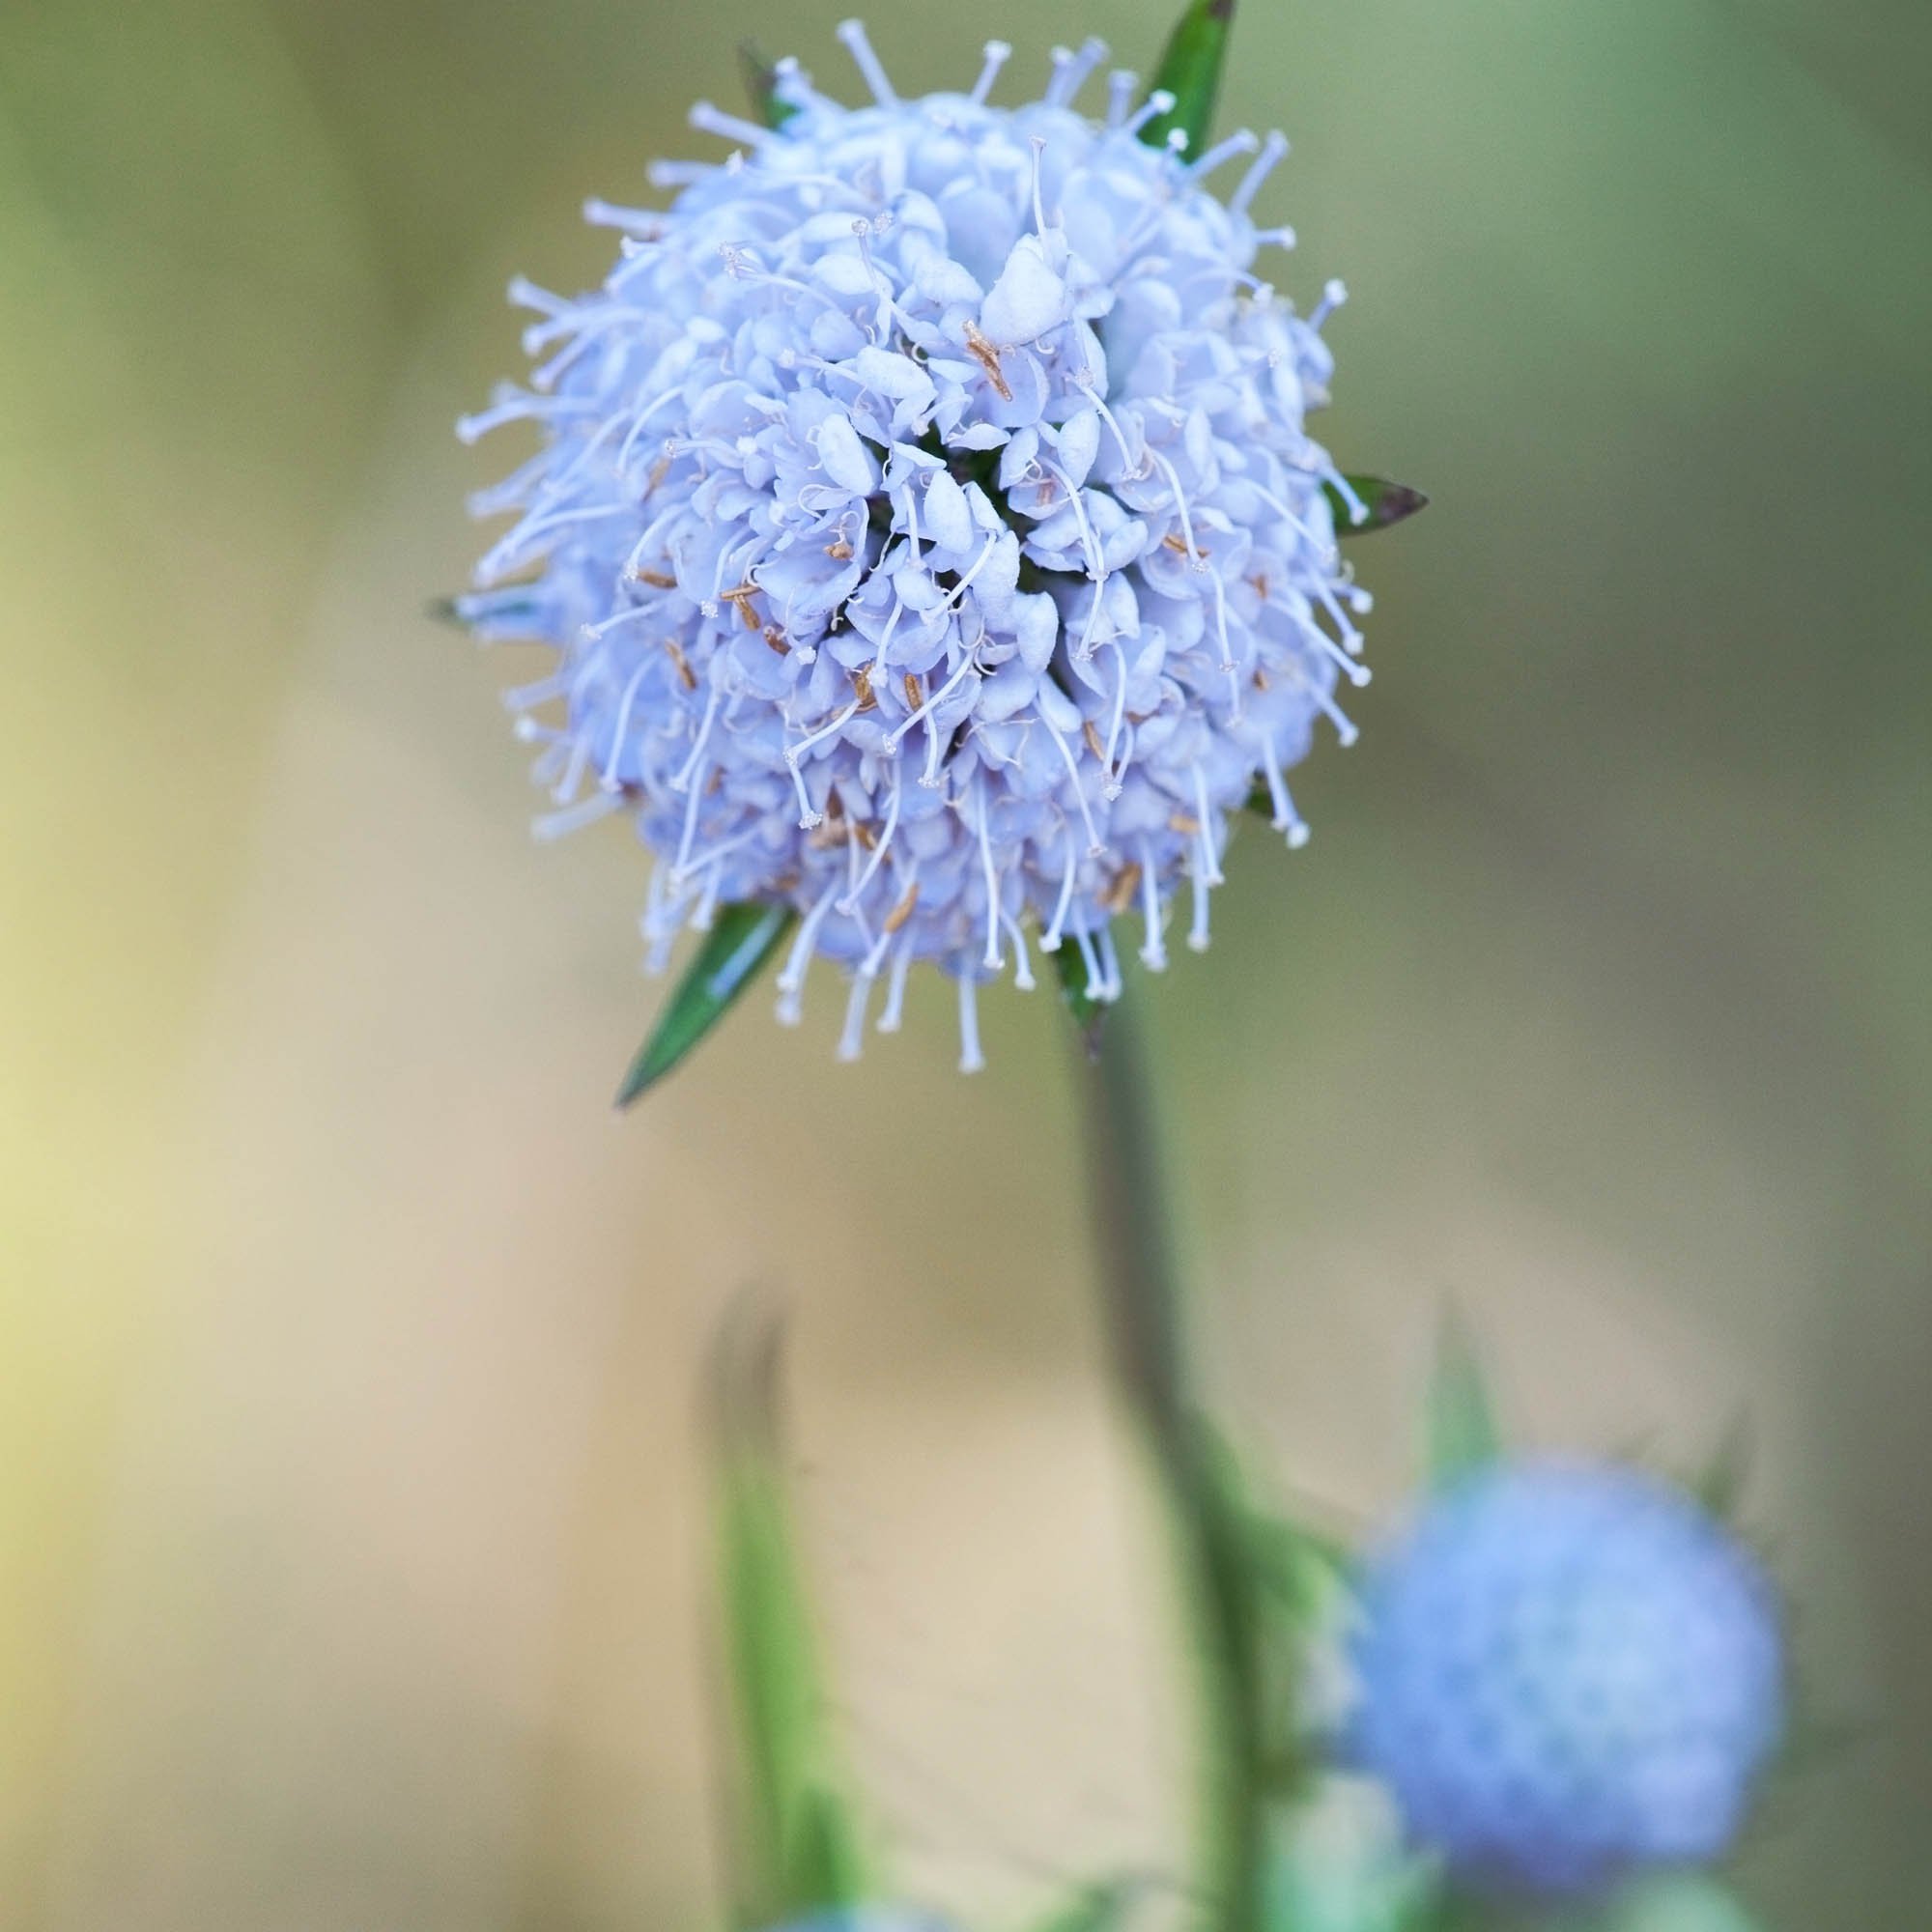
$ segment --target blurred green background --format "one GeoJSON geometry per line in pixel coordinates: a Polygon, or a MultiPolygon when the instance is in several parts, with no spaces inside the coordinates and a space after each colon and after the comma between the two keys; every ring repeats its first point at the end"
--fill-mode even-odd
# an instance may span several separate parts
{"type": "MultiPolygon", "coordinates": [[[[518,362],[505,276],[587,284],[609,244],[576,223],[585,192],[634,196],[647,156],[716,151],[681,125],[694,95],[736,105],[735,38],[791,49],[850,97],[831,5],[669,8],[651,0],[28,0],[0,12],[0,549],[9,664],[0,735],[0,1923],[80,1931],[691,1927],[715,1898],[698,1365],[721,1306],[748,1279],[790,1302],[799,1471],[853,1748],[907,1889],[995,1924],[1086,1868],[1171,1860],[1184,1747],[1157,1551],[1109,1403],[1092,1306],[1063,1029],[1046,994],[991,1002],[988,1074],[961,1082],[939,991],[856,1069],[834,1065],[831,982],[789,1035],[755,1008],[621,1129],[606,1099],[659,994],[635,974],[641,856],[614,826],[544,851],[496,690],[523,671],[421,620],[475,551],[460,503],[510,452],[458,450],[448,425],[518,362]]],[[[1793,1773],[1747,1848],[1746,1889],[1784,1929],[1924,1923],[1932,1667],[1928,1667],[1928,777],[1932,18],[1918,0],[1485,0],[1247,7],[1222,121],[1286,125],[1296,144],[1265,205],[1301,230],[1287,287],[1348,276],[1333,448],[1435,492],[1427,517],[1358,553],[1378,600],[1359,749],[1323,748],[1296,784],[1318,836],[1294,858],[1257,831],[1236,843],[1212,950],[1151,991],[1214,1381],[1239,1434],[1345,1526],[1385,1518],[1407,1484],[1419,1370],[1445,1293],[1482,1324],[1527,1435],[1690,1462],[1747,1405],[1759,1446],[1751,1511],[1794,1594],[1809,1704],[1840,1738],[1793,1773]]],[[[994,33],[1041,74],[1048,43],[1097,31],[1145,66],[1168,0],[884,9],[873,35],[903,88],[961,83],[994,33]]]]}

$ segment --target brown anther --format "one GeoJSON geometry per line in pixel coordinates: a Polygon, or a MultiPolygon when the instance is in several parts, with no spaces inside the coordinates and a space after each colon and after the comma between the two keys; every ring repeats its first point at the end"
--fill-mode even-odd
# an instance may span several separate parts
{"type": "Polygon", "coordinates": [[[906,673],[903,678],[903,688],[907,703],[911,711],[916,712],[923,706],[924,699],[923,689],[916,674],[906,673]]]}
{"type": "Polygon", "coordinates": [[[1106,761],[1106,754],[1100,736],[1093,719],[1083,721],[1082,733],[1084,741],[1095,758],[1104,765],[1106,761]]]}
{"type": "Polygon", "coordinates": [[[670,458],[662,456],[648,475],[644,493],[648,495],[655,491],[668,474],[670,467],[670,458]]]}
{"type": "Polygon", "coordinates": [[[1163,546],[1184,556],[1197,559],[1206,557],[1208,554],[1205,547],[1197,546],[1191,548],[1182,537],[1173,532],[1169,532],[1162,537],[1163,546]]]}
{"type": "Polygon", "coordinates": [[[966,346],[973,358],[980,363],[997,393],[1005,401],[1012,401],[1012,391],[1003,373],[998,351],[970,320],[963,325],[966,346]]]}
{"type": "Polygon", "coordinates": [[[1125,913],[1131,905],[1142,876],[1143,867],[1136,862],[1129,862],[1114,878],[1101,901],[1104,910],[1114,917],[1125,913]]]}
{"type": "Polygon", "coordinates": [[[1262,692],[1267,691],[1270,687],[1270,681],[1262,668],[1257,667],[1253,674],[1253,683],[1256,690],[1262,692]]]}
{"type": "Polygon", "coordinates": [[[854,554],[853,546],[849,543],[841,539],[825,547],[825,554],[831,558],[840,561],[849,560],[854,554]]]}
{"type": "Polygon", "coordinates": [[[887,933],[893,933],[899,929],[911,916],[919,896],[919,886],[916,880],[908,886],[904,895],[887,915],[883,923],[883,930],[887,933]]]}
{"type": "Polygon", "coordinates": [[[861,668],[851,671],[851,679],[858,698],[859,710],[862,714],[876,708],[878,700],[871,685],[867,668],[861,668]]]}
{"type": "Polygon", "coordinates": [[[1177,811],[1171,815],[1168,823],[1169,829],[1181,836],[1195,836],[1201,831],[1200,821],[1190,814],[1177,811]]]}
{"type": "Polygon", "coordinates": [[[732,588],[719,592],[721,600],[734,605],[747,630],[757,631],[760,627],[760,620],[753,608],[752,600],[759,594],[759,586],[748,581],[732,588]]]}
{"type": "Polygon", "coordinates": [[[790,646],[783,634],[777,625],[767,623],[763,626],[761,634],[766,644],[777,654],[782,657],[789,654],[790,646]]]}
{"type": "Polygon", "coordinates": [[[635,572],[637,580],[655,588],[668,589],[676,588],[676,579],[671,575],[652,569],[640,569],[635,572]]]}
{"type": "Polygon", "coordinates": [[[1248,580],[1260,598],[1265,603],[1269,595],[1271,582],[1265,573],[1261,573],[1248,580]]]}
{"type": "Polygon", "coordinates": [[[717,795],[723,787],[724,781],[724,768],[721,765],[715,765],[704,788],[704,795],[708,797],[717,795]]]}
{"type": "Polygon", "coordinates": [[[851,825],[851,835],[864,850],[870,851],[876,846],[877,838],[869,824],[854,820],[851,825]]]}
{"type": "Polygon", "coordinates": [[[673,639],[667,639],[665,646],[686,690],[695,691],[697,686],[696,676],[686,655],[679,644],[673,639]]]}

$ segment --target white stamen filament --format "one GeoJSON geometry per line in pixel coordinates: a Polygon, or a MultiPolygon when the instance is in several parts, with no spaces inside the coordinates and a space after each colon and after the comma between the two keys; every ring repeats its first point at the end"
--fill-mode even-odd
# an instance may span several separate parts
{"type": "Polygon", "coordinates": [[[987,898],[987,931],[983,964],[989,971],[998,972],[1003,964],[998,943],[1000,926],[1000,882],[993,861],[988,825],[984,785],[976,789],[979,825],[979,841],[987,898]]]}
{"type": "Polygon", "coordinates": [[[1217,144],[1190,164],[1187,178],[1197,183],[1205,179],[1226,161],[1237,155],[1255,152],[1261,144],[1258,136],[1249,128],[1240,128],[1217,144]]]}
{"type": "Polygon", "coordinates": [[[613,724],[610,749],[601,777],[602,783],[606,789],[613,789],[617,786],[616,770],[623,747],[633,705],[651,661],[646,659],[635,671],[623,691],[613,724]]]}
{"type": "Polygon", "coordinates": [[[1089,808],[1076,760],[1070,747],[1061,733],[1042,716],[1039,721],[1056,746],[1072,781],[1075,799],[1087,833],[1089,856],[1098,856],[1104,848],[1089,808]]]}
{"type": "Polygon", "coordinates": [[[1070,825],[1065,828],[1065,858],[1062,884],[1051,922],[1040,942],[1042,952],[1057,952],[1062,943],[1064,924],[1073,896],[1077,868],[1075,844],[1070,825]]]}
{"type": "Polygon", "coordinates": [[[1144,837],[1140,846],[1142,867],[1141,889],[1146,938],[1139,956],[1151,972],[1165,971],[1167,958],[1161,933],[1161,902],[1151,841],[1144,837]]]}
{"type": "Polygon", "coordinates": [[[1123,124],[1122,132],[1136,137],[1149,123],[1170,112],[1176,104],[1175,96],[1167,90],[1157,89],[1149,95],[1142,106],[1123,124]]]}
{"type": "Polygon", "coordinates": [[[977,985],[969,972],[962,972],[958,980],[959,1025],[961,1047],[959,1069],[961,1073],[972,1073],[983,1070],[985,1063],[981,1052],[978,1021],[977,985]]]}
{"type": "Polygon", "coordinates": [[[882,864],[892,841],[899,814],[902,787],[899,767],[895,760],[892,770],[892,781],[885,827],[858,878],[838,905],[839,913],[849,916],[855,909],[860,898],[882,864]]]}
{"type": "Polygon", "coordinates": [[[687,760],[670,781],[670,789],[681,793],[691,784],[706,748],[722,696],[721,687],[714,682],[708,695],[699,728],[687,760]]]}
{"type": "Polygon", "coordinates": [[[1022,992],[1034,990],[1037,984],[1031,966],[1029,952],[1021,926],[1013,916],[1003,912],[1001,918],[1013,941],[1016,956],[1014,979],[1015,989],[1022,992]]]}
{"type": "Polygon", "coordinates": [[[1290,151],[1289,140],[1278,130],[1270,130],[1263,141],[1258,156],[1245,173],[1227,204],[1230,213],[1244,215],[1267,177],[1290,151]]]}
{"type": "Polygon", "coordinates": [[[870,43],[864,24],[856,19],[848,19],[838,24],[834,30],[837,37],[846,47],[879,105],[891,107],[898,104],[898,98],[870,43]]]}
{"type": "Polygon", "coordinates": [[[907,977],[912,961],[912,935],[909,930],[902,936],[893,957],[886,1001],[875,1029],[882,1034],[896,1033],[900,1028],[907,977]]]}
{"type": "Polygon", "coordinates": [[[775,137],[772,129],[722,111],[706,99],[693,104],[688,115],[689,125],[696,129],[719,135],[756,149],[769,144],[775,137]]]}
{"type": "Polygon", "coordinates": [[[1319,331],[1333,313],[1346,302],[1348,296],[1346,285],[1339,279],[1330,279],[1324,286],[1322,297],[1311,312],[1308,320],[1309,327],[1319,331]]]}
{"type": "Polygon", "coordinates": [[[1108,106],[1104,124],[1112,130],[1121,128],[1130,108],[1133,96],[1138,86],[1138,74],[1131,71],[1119,69],[1109,76],[1108,106]]]}
{"type": "Polygon", "coordinates": [[[854,975],[848,999],[844,1024],[838,1049],[838,1058],[842,1062],[856,1062],[862,1057],[865,1017],[876,971],[867,972],[863,966],[854,975]]]}
{"type": "Polygon", "coordinates": [[[775,983],[780,994],[776,1015],[781,1025],[796,1026],[802,1017],[802,997],[806,975],[815,949],[818,931],[833,903],[835,888],[828,888],[807,914],[775,983]]]}
{"type": "Polygon", "coordinates": [[[1193,914],[1187,943],[1191,952],[1205,952],[1209,948],[1209,882],[1197,867],[1191,877],[1193,914]]]}
{"type": "Polygon", "coordinates": [[[1224,882],[1214,845],[1214,827],[1216,820],[1208,802],[1205,774],[1200,764],[1196,762],[1192,771],[1196,814],[1207,884],[1217,886],[1224,882]]]}
{"type": "Polygon", "coordinates": [[[1109,997],[1107,978],[1092,935],[1084,928],[1073,935],[1087,972],[1086,996],[1096,1001],[1104,1001],[1109,997]]]}
{"type": "Polygon", "coordinates": [[[615,794],[599,790],[564,810],[538,817],[532,824],[532,834],[538,840],[549,842],[600,819],[618,807],[622,800],[615,794]]]}
{"type": "Polygon", "coordinates": [[[1011,54],[1010,43],[996,40],[989,40],[983,47],[984,64],[968,99],[975,106],[983,105],[999,72],[1011,54]]]}

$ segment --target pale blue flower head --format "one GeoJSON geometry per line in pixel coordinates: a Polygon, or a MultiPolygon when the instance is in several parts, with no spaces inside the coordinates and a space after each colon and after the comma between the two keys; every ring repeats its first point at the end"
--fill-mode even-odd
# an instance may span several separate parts
{"type": "Polygon", "coordinates": [[[724,161],[659,166],[652,179],[677,193],[664,213],[590,204],[588,216],[621,235],[619,259],[600,290],[570,299],[518,282],[535,372],[461,427],[465,436],[529,418],[542,447],[476,508],[517,517],[485,556],[461,612],[485,636],[537,636],[557,651],[554,674],[511,696],[555,805],[545,833],[626,810],[656,861],[642,923],[651,964],[723,903],[786,902],[801,916],[779,979],[781,1017],[793,1018],[814,956],[850,975],[844,1052],[856,1053],[877,980],[886,981],[879,1029],[897,1026],[908,968],[927,961],[959,983],[965,1065],[979,1064],[975,987],[1005,972],[1031,986],[1030,948],[1077,947],[1095,996],[1119,990],[1111,923],[1130,918],[1146,963],[1165,964],[1169,919],[1185,899],[1188,944],[1203,948],[1234,814],[1259,796],[1292,844],[1307,836],[1283,776],[1307,753],[1318,720],[1352,741],[1335,688],[1367,681],[1354,616],[1369,607],[1339,556],[1327,494],[1349,490],[1304,422],[1326,398],[1332,362],[1319,331],[1343,293],[1331,283],[1305,314],[1255,271],[1292,234],[1256,228],[1249,207],[1287,143],[1241,132],[1196,158],[1138,138],[1169,102],[1116,73],[1098,120],[1075,106],[1105,49],[1057,53],[1044,97],[1011,108],[990,102],[1007,49],[995,43],[971,91],[901,99],[855,22],[839,30],[874,98],[847,108],[781,66],[782,127],[770,130],[699,105],[693,125],[737,144],[724,161]],[[1208,182],[1248,154],[1224,201],[1208,182]]]}
{"type": "Polygon", "coordinates": [[[1722,1853],[1739,1830],[1753,1782],[1776,1742],[1782,1719],[1782,1646],[1775,1594],[1752,1552],[1685,1493],[1630,1466],[1526,1461],[1472,1476],[1439,1497],[1367,1570],[1353,1654],[1360,1701],[1350,1727],[1350,1756],[1391,1788],[1411,1834],[1467,1882],[1502,1890],[1585,1892],[1640,1867],[1705,1861],[1722,1853]]]}

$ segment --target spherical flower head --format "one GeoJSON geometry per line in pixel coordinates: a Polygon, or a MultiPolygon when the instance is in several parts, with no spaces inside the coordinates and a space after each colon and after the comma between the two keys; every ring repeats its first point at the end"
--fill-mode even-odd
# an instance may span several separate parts
{"type": "Polygon", "coordinates": [[[1389,1785],[1416,1841],[1438,1852],[1457,1875],[1483,1888],[1546,1893],[1585,1892],[1637,1867],[1702,1861],[1720,1854],[1739,1829],[1751,1784],[1779,1734],[1782,1692],[1781,1639],[1773,1591],[1751,1552],[1683,1492],[1632,1467],[1552,1462],[1517,1463],[1472,1477],[1439,1498],[1368,1570],[1353,1652],[1360,1700],[1351,1727],[1351,1755],[1389,1785]]]}
{"type": "Polygon", "coordinates": [[[908,967],[928,961],[959,982],[967,1065],[978,1064],[974,986],[1005,970],[1031,986],[1030,944],[1078,947],[1091,993],[1119,991],[1112,921],[1131,916],[1147,964],[1164,965],[1169,914],[1185,885],[1191,945],[1203,948],[1233,814],[1260,796],[1292,844],[1306,835],[1282,774],[1305,754],[1318,718],[1351,741],[1335,684],[1366,682],[1353,613],[1369,605],[1339,557],[1326,489],[1349,489],[1303,421],[1326,397],[1332,363],[1321,336],[1338,283],[1304,316],[1253,271],[1261,252],[1293,238],[1255,227],[1248,208],[1287,143],[1241,133],[1196,159],[1139,137],[1168,102],[1116,74],[1102,121],[1072,104],[1105,50],[1058,53],[1044,98],[1009,109],[988,99],[1006,49],[995,43],[971,92],[899,99],[854,23],[840,29],[875,97],[846,108],[781,66],[782,125],[770,130],[699,106],[693,123],[741,144],[723,163],[660,166],[654,179],[679,190],[665,213],[589,205],[589,218],[620,231],[620,256],[601,290],[572,300],[516,284],[538,317],[525,342],[541,366],[461,431],[532,419],[540,450],[475,507],[519,516],[484,557],[461,611],[483,635],[537,636],[557,651],[555,674],[512,696],[557,807],[540,832],[627,810],[657,862],[642,924],[653,964],[724,902],[785,902],[802,916],[778,983],[789,1019],[814,954],[852,974],[844,1051],[855,1053],[875,980],[889,981],[881,1030],[895,1028],[908,967]],[[1206,183],[1242,153],[1256,155],[1224,203],[1206,183]]]}

